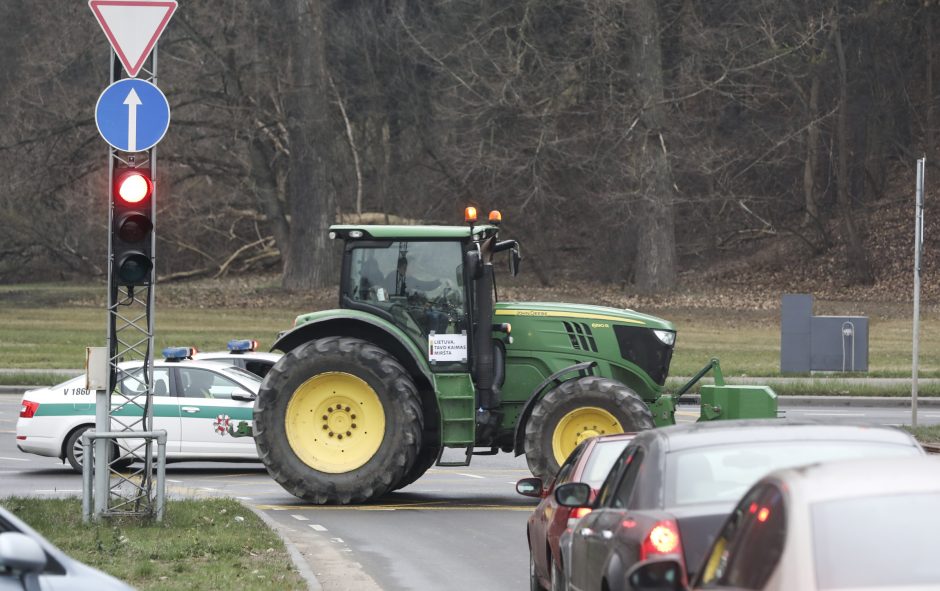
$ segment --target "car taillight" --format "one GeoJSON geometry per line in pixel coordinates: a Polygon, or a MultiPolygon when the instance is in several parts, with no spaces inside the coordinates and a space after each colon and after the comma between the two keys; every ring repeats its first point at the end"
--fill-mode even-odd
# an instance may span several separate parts
{"type": "Polygon", "coordinates": [[[679,531],[675,521],[671,520],[663,520],[656,523],[647,535],[642,544],[641,549],[641,560],[645,560],[653,556],[672,555],[682,555],[681,542],[679,531]]]}
{"type": "Polygon", "coordinates": [[[579,507],[571,510],[569,517],[567,521],[567,528],[569,529],[573,528],[577,521],[588,514],[593,510],[588,507],[579,507]]]}
{"type": "Polygon", "coordinates": [[[39,407],[39,403],[26,400],[23,400],[21,410],[19,416],[21,418],[32,418],[35,414],[39,407]]]}

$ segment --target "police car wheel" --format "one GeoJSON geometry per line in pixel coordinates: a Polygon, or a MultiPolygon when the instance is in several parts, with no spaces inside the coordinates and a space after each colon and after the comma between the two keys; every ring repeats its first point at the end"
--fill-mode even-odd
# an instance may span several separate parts
{"type": "MultiPolygon", "coordinates": [[[[89,425],[85,425],[74,430],[67,439],[64,448],[66,459],[74,471],[78,472],[82,472],[84,451],[81,439],[82,434],[93,427],[89,425]]],[[[123,469],[130,465],[134,460],[130,458],[123,458],[111,464],[113,468],[123,469]]],[[[117,457],[118,449],[117,445],[112,445],[111,456],[112,461],[117,457]]]]}
{"type": "Polygon", "coordinates": [[[276,482],[295,496],[316,504],[344,504],[366,502],[386,494],[412,470],[421,447],[424,419],[417,390],[409,374],[391,354],[369,342],[349,337],[327,337],[300,345],[279,360],[264,379],[255,404],[252,429],[260,458],[276,482]]]}

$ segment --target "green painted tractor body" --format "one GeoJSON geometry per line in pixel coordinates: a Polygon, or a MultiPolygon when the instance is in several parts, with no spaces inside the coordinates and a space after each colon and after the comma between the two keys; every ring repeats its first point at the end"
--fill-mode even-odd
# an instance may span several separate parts
{"type": "MultiPolygon", "coordinates": [[[[317,503],[363,502],[412,483],[432,465],[466,465],[473,456],[508,452],[525,455],[535,476],[549,478],[574,447],[587,437],[673,424],[678,395],[663,391],[677,332],[667,320],[629,310],[577,304],[496,301],[494,262],[507,257],[511,275],[517,274],[521,258],[516,241],[499,241],[497,226],[345,226],[332,226],[330,236],[345,243],[338,308],[297,316],[293,329],[281,335],[273,348],[287,353],[266,378],[255,408],[254,434],[263,461],[277,480],[295,495],[317,503]],[[443,454],[446,448],[459,449],[459,453],[443,454]]],[[[715,359],[679,392],[683,393],[710,369],[715,373],[715,385],[701,385],[701,420],[776,417],[776,395],[766,386],[725,386],[715,359]]]]}

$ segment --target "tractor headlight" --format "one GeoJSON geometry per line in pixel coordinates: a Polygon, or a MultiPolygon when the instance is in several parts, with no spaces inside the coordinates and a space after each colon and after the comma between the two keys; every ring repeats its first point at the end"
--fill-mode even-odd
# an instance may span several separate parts
{"type": "Polygon", "coordinates": [[[676,333],[672,331],[662,330],[654,330],[653,331],[657,338],[664,344],[668,346],[673,346],[675,342],[676,337],[676,333]]]}

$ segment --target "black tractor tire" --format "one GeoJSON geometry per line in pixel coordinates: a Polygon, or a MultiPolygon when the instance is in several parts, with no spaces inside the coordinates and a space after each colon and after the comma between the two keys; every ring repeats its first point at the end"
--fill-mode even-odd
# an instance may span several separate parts
{"type": "Polygon", "coordinates": [[[548,392],[535,406],[525,428],[524,448],[528,466],[533,475],[547,482],[554,476],[560,466],[553,451],[552,439],[556,429],[567,414],[581,407],[597,407],[606,411],[618,420],[624,432],[634,432],[654,427],[652,415],[644,401],[629,387],[612,379],[589,376],[567,381],[548,392]]]}
{"type": "MultiPolygon", "coordinates": [[[[82,473],[83,469],[82,460],[84,454],[81,448],[81,436],[86,431],[95,427],[92,425],[84,425],[75,429],[66,440],[63,451],[65,458],[75,472],[82,473]]],[[[133,458],[123,458],[116,462],[114,461],[120,451],[116,444],[112,443],[111,454],[112,467],[118,469],[125,469],[133,463],[133,458]]]]}
{"type": "Polygon", "coordinates": [[[401,481],[394,486],[392,490],[399,490],[408,486],[416,481],[428,471],[436,462],[440,449],[440,445],[424,445],[419,452],[412,469],[403,477],[401,481]]]}
{"type": "Polygon", "coordinates": [[[292,350],[279,360],[264,379],[256,399],[253,416],[253,432],[260,459],[276,482],[293,495],[314,504],[345,504],[369,502],[384,495],[412,469],[421,446],[424,419],[417,390],[409,374],[391,354],[367,341],[348,337],[327,337],[306,343],[292,350]],[[300,387],[314,377],[327,373],[350,374],[366,383],[378,399],[384,413],[385,429],[377,449],[364,464],[344,472],[327,472],[316,469],[301,459],[292,447],[288,437],[287,424],[288,406],[300,387]]]}

